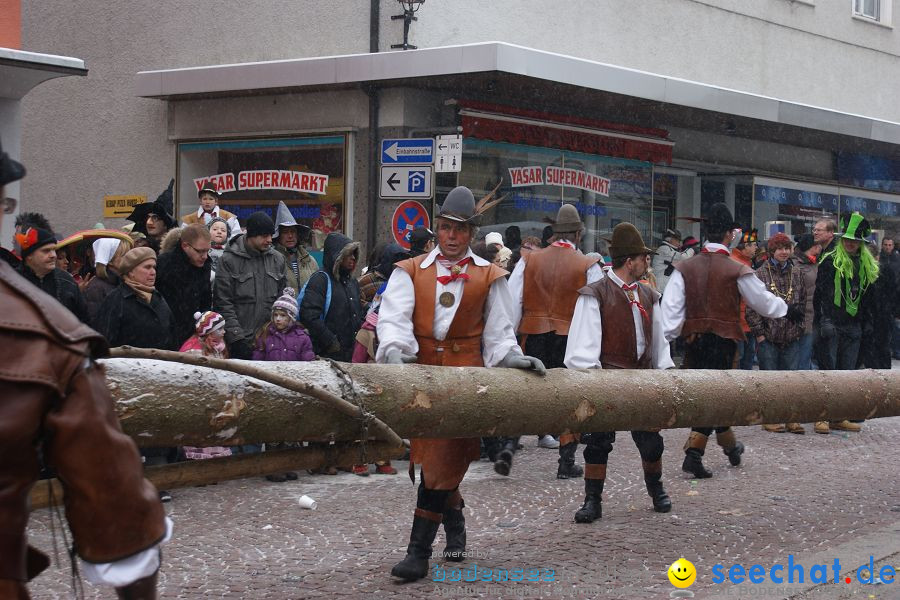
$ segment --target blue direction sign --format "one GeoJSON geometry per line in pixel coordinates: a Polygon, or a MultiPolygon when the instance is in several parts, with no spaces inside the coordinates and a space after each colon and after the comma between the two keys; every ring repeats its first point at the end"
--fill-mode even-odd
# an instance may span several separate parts
{"type": "Polygon", "coordinates": [[[411,138],[409,139],[384,139],[381,143],[381,162],[386,165],[399,164],[432,164],[434,160],[434,138],[411,138]]]}

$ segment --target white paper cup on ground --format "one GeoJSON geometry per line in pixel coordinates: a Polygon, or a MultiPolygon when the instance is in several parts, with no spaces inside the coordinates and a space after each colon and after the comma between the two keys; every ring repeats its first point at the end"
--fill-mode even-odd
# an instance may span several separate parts
{"type": "Polygon", "coordinates": [[[304,495],[299,498],[299,504],[302,508],[311,510],[315,510],[317,507],[317,502],[307,495],[304,495]]]}

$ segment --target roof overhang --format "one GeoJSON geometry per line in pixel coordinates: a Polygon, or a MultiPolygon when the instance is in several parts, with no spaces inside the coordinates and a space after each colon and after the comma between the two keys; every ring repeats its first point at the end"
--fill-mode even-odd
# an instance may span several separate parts
{"type": "Polygon", "coordinates": [[[257,92],[339,87],[368,83],[492,72],[511,74],[658,102],[900,145],[900,123],[882,120],[711,85],[500,42],[479,43],[405,51],[296,59],[138,72],[134,80],[137,96],[164,99],[257,92]]]}
{"type": "Polygon", "coordinates": [[[75,58],[30,52],[7,48],[0,48],[0,97],[18,99],[22,98],[33,88],[43,82],[54,78],[66,76],[85,76],[88,72],[83,60],[75,58]]]}

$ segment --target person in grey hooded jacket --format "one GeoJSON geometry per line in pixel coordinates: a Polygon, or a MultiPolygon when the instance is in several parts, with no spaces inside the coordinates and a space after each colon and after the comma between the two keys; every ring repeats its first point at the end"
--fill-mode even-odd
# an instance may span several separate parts
{"type": "Polygon", "coordinates": [[[219,260],[214,286],[214,309],[225,318],[225,338],[231,358],[250,360],[252,354],[254,334],[269,320],[272,305],[286,285],[284,257],[272,248],[272,239],[275,227],[271,218],[265,212],[257,212],[250,215],[246,222],[247,234],[238,234],[228,241],[223,255],[219,260]]]}
{"type": "Polygon", "coordinates": [[[314,257],[309,254],[301,241],[309,232],[309,227],[298,223],[284,202],[280,200],[276,214],[274,239],[275,249],[285,257],[285,274],[288,286],[298,291],[301,290],[311,275],[317,271],[319,267],[314,257]]]}
{"type": "Polygon", "coordinates": [[[339,233],[329,233],[324,242],[323,270],[317,272],[310,277],[300,308],[300,320],[310,333],[317,354],[340,361],[351,362],[356,335],[365,316],[360,300],[360,289],[357,281],[353,276],[359,257],[359,243],[339,233]],[[330,303],[326,308],[326,301],[330,281],[331,293],[330,303]]]}

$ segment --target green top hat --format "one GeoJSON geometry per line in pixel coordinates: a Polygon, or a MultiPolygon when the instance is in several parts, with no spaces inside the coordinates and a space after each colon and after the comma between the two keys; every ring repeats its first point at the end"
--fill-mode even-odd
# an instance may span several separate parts
{"type": "Polygon", "coordinates": [[[858,212],[853,212],[848,219],[847,215],[842,216],[840,223],[841,231],[839,235],[843,239],[853,240],[862,242],[866,242],[866,237],[871,234],[871,227],[867,219],[858,212]]]}

